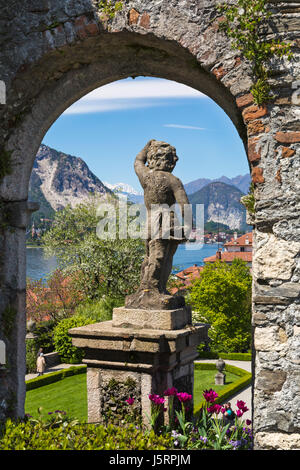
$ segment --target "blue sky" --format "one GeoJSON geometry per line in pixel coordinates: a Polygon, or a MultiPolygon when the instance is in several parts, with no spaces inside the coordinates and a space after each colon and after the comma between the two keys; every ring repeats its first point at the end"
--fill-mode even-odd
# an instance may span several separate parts
{"type": "Polygon", "coordinates": [[[80,157],[85,161],[91,170],[103,181],[111,183],[125,182],[138,190],[141,189],[133,168],[135,156],[150,139],[163,140],[176,147],[179,158],[174,173],[185,183],[201,178],[217,178],[223,175],[230,177],[248,173],[249,169],[243,144],[232,122],[222,109],[208,97],[193,89],[175,82],[154,78],[143,78],[139,77],[134,80],[130,78],[112,83],[95,90],[76,102],[61,115],[44,136],[43,143],[62,152],[80,157]]]}

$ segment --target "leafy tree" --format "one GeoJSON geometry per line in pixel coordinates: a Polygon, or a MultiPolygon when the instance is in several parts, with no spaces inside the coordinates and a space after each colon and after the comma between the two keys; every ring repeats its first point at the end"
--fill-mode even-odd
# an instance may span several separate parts
{"type": "Polygon", "coordinates": [[[39,323],[44,320],[51,320],[56,322],[63,318],[71,315],[82,298],[82,295],[75,284],[75,281],[70,277],[66,277],[60,269],[56,269],[49,277],[46,284],[42,279],[36,280],[28,279],[27,282],[26,308],[28,318],[39,323]]]}
{"type": "Polygon", "coordinates": [[[249,269],[243,261],[235,259],[231,265],[218,261],[214,263],[205,265],[200,278],[194,281],[189,293],[189,300],[195,312],[195,320],[211,324],[209,335],[212,341],[212,347],[215,351],[226,352],[240,352],[249,348],[251,339],[251,286],[252,280],[249,269]]]}
{"type": "Polygon", "coordinates": [[[71,275],[76,280],[77,286],[86,299],[93,299],[100,298],[104,295],[111,297],[121,298],[135,290],[139,283],[141,265],[144,255],[144,243],[139,239],[122,239],[119,235],[118,229],[119,216],[116,198],[111,198],[110,203],[116,206],[116,239],[100,239],[96,234],[97,225],[101,220],[101,216],[97,215],[97,210],[101,201],[96,197],[92,197],[87,201],[72,208],[68,206],[63,210],[57,212],[51,229],[43,236],[43,243],[49,256],[55,255],[61,269],[65,275],[71,275]]]}

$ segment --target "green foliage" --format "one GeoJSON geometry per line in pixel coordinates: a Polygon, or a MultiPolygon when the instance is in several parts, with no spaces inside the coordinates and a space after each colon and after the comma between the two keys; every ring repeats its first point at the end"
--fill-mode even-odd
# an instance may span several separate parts
{"type": "Polygon", "coordinates": [[[113,308],[118,307],[123,305],[123,299],[112,298],[104,296],[103,298],[94,300],[89,300],[81,304],[77,307],[75,311],[75,315],[79,315],[88,317],[93,319],[98,322],[104,321],[108,321],[112,319],[113,308]]]}
{"type": "Polygon", "coordinates": [[[198,358],[205,359],[216,359],[220,358],[229,360],[244,361],[251,361],[252,356],[251,353],[227,353],[221,352],[207,351],[199,350],[199,347],[198,350],[198,358]]]}
{"type": "Polygon", "coordinates": [[[53,339],[54,345],[56,350],[60,356],[62,361],[66,363],[80,363],[82,360],[84,354],[83,350],[72,345],[72,340],[68,332],[69,329],[86,325],[91,324],[97,321],[82,315],[77,315],[69,318],[65,318],[58,323],[54,330],[53,339]]]}
{"type": "Polygon", "coordinates": [[[254,189],[254,185],[252,181],[249,189],[249,193],[241,198],[241,202],[246,208],[249,214],[254,214],[255,212],[255,202],[254,189]]]}
{"type": "Polygon", "coordinates": [[[30,340],[26,339],[26,373],[35,373],[36,371],[36,366],[37,352],[38,350],[34,339],[30,340]]]}
{"type": "Polygon", "coordinates": [[[123,3],[122,1],[110,0],[101,0],[103,1],[98,1],[97,4],[98,10],[108,16],[108,18],[112,19],[118,11],[121,11],[123,7],[123,3]]]}
{"type": "Polygon", "coordinates": [[[209,335],[212,341],[211,346],[214,351],[237,352],[241,352],[249,348],[251,337],[251,285],[252,281],[249,269],[243,261],[235,259],[231,265],[220,261],[205,265],[200,278],[194,281],[190,290],[189,300],[195,312],[194,319],[210,324],[209,335]]]}
{"type": "Polygon", "coordinates": [[[43,352],[45,353],[49,353],[54,351],[53,338],[53,331],[57,323],[53,320],[49,320],[47,321],[43,321],[39,322],[36,324],[36,328],[34,332],[35,336],[35,340],[36,350],[43,348],[43,352]]]}
{"type": "Polygon", "coordinates": [[[268,82],[269,73],[267,65],[272,57],[282,57],[286,55],[289,60],[293,57],[291,51],[291,44],[283,42],[274,39],[266,41],[262,34],[262,28],[267,25],[268,20],[272,17],[271,11],[266,7],[267,0],[237,0],[236,5],[231,5],[226,2],[218,6],[219,12],[226,17],[220,24],[220,27],[232,41],[232,48],[240,51],[245,58],[251,61],[255,82],[251,89],[256,104],[261,105],[272,99],[270,86],[268,82]]]}
{"type": "MultiPolygon", "coordinates": [[[[73,209],[69,207],[56,213],[54,222],[51,229],[46,233],[43,239],[47,254],[56,256],[61,269],[65,275],[71,275],[76,282],[77,288],[83,294],[84,298],[91,299],[101,298],[105,295],[120,298],[135,291],[139,283],[140,271],[144,255],[144,245],[140,239],[121,239],[116,232],[116,239],[99,239],[95,230],[102,217],[97,215],[97,209],[100,201],[93,197],[88,201],[77,206],[73,209]]],[[[116,205],[117,226],[118,228],[118,209],[116,205]]],[[[117,202],[112,199],[112,204],[117,202]]]]}
{"type": "Polygon", "coordinates": [[[31,419],[21,422],[7,421],[3,430],[0,440],[0,450],[164,450],[172,448],[172,439],[170,435],[164,436],[157,436],[152,432],[145,434],[143,430],[137,428],[133,425],[121,427],[111,425],[105,426],[89,424],[80,424],[76,421],[70,420],[61,412],[55,413],[54,411],[52,420],[46,422],[40,419],[31,419]]]}

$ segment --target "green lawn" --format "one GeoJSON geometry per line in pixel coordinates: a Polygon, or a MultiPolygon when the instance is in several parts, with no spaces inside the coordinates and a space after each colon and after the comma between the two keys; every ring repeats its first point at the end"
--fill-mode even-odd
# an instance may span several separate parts
{"type": "MultiPolygon", "coordinates": [[[[42,414],[47,416],[49,412],[54,412],[58,410],[66,411],[68,416],[83,421],[87,421],[87,402],[86,373],[67,377],[60,381],[26,392],[25,412],[34,417],[38,417],[38,408],[42,406],[42,414]]],[[[194,383],[194,406],[197,407],[203,399],[202,393],[206,389],[212,388],[219,393],[224,386],[218,386],[214,384],[214,377],[217,370],[195,370],[194,383]]],[[[226,382],[225,386],[230,384],[239,379],[239,377],[229,372],[226,372],[226,382]]]]}
{"type": "Polygon", "coordinates": [[[67,377],[57,382],[35,389],[31,390],[26,393],[25,412],[34,417],[38,417],[38,408],[42,406],[42,411],[43,415],[47,415],[50,412],[54,412],[57,410],[65,411],[69,417],[76,418],[81,421],[87,421],[87,396],[86,373],[67,377]]]}
{"type": "Polygon", "coordinates": [[[222,389],[241,378],[230,372],[226,371],[226,382],[224,386],[220,385],[215,385],[214,380],[217,370],[194,370],[194,406],[195,408],[200,405],[200,403],[204,400],[203,393],[204,390],[212,388],[214,390],[218,393],[222,391],[222,389]]]}

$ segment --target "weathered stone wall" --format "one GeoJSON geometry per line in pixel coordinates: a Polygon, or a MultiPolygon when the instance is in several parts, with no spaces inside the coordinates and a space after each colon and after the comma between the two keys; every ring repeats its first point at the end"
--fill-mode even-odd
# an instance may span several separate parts
{"type": "Polygon", "coordinates": [[[229,115],[244,143],[255,188],[256,205],[253,271],[254,279],[253,313],[254,357],[254,426],[257,448],[300,448],[299,436],[300,318],[299,296],[300,284],[300,200],[300,158],[299,105],[295,99],[297,83],[300,78],[300,2],[271,2],[272,16],[269,29],[264,34],[266,38],[279,37],[293,42],[294,60],[278,59],[272,61],[272,86],[277,98],[264,107],[256,107],[249,92],[252,82],[251,67],[235,50],[218,28],[217,0],[132,0],[124,2],[124,9],[111,21],[103,21],[92,0],[40,0],[8,1],[0,0],[1,51],[0,79],[5,82],[7,93],[6,104],[0,104],[0,195],[1,201],[0,266],[0,339],[5,341],[7,349],[7,371],[0,376],[0,418],[9,415],[20,416],[24,413],[25,331],[25,235],[28,183],[35,155],[45,133],[58,116],[75,101],[93,89],[109,82],[130,76],[146,75],[171,79],[189,85],[211,97],[229,115]]]}

